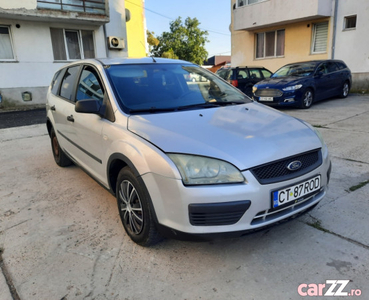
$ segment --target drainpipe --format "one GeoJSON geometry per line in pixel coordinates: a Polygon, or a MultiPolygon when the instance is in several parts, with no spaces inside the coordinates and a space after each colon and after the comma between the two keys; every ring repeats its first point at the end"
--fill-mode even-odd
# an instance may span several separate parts
{"type": "Polygon", "coordinates": [[[338,4],[338,0],[335,0],[334,10],[333,23],[333,33],[332,42],[332,49],[331,58],[334,59],[335,57],[335,50],[336,38],[337,24],[337,20],[338,4]]]}
{"type": "Polygon", "coordinates": [[[106,31],[106,24],[103,25],[104,38],[105,46],[106,54],[106,58],[109,58],[109,53],[108,44],[107,40],[108,42],[108,39],[106,31]]]}

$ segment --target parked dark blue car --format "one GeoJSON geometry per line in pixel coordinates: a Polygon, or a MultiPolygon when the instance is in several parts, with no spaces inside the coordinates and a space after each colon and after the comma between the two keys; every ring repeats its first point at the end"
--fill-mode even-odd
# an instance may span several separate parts
{"type": "Polygon", "coordinates": [[[254,85],[253,90],[253,98],[257,101],[270,106],[295,106],[303,108],[309,108],[313,102],[337,96],[345,98],[348,94],[351,86],[351,72],[344,62],[339,60],[316,60],[289,64],[284,66],[278,70],[268,79],[266,79],[254,85]]]}

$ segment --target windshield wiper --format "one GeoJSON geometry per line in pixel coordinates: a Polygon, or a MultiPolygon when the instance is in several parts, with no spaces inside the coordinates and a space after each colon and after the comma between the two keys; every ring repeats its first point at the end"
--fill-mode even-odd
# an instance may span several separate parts
{"type": "Polygon", "coordinates": [[[174,111],[178,109],[176,107],[168,108],[162,108],[150,107],[152,108],[135,109],[131,109],[130,108],[129,113],[148,113],[165,112],[174,111]]]}
{"type": "Polygon", "coordinates": [[[206,102],[204,103],[200,103],[177,107],[178,110],[182,110],[196,108],[208,108],[217,107],[219,106],[217,102],[206,102]]]}

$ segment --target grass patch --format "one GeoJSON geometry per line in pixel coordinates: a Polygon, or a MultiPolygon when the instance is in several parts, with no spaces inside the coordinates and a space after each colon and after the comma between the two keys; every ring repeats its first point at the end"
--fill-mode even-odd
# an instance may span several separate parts
{"type": "Polygon", "coordinates": [[[368,184],[369,184],[369,180],[365,180],[367,181],[362,182],[357,185],[350,187],[349,190],[350,191],[352,192],[357,190],[363,187],[368,184]]]}

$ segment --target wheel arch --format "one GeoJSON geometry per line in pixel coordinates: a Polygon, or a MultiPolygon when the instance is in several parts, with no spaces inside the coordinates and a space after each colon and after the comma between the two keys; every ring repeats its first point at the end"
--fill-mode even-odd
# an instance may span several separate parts
{"type": "Polygon", "coordinates": [[[119,173],[121,169],[125,167],[129,167],[132,171],[141,185],[142,185],[143,189],[148,197],[151,210],[153,214],[154,222],[158,225],[158,219],[156,215],[155,209],[149,192],[139,172],[130,159],[121,153],[113,153],[109,158],[107,166],[107,173],[109,188],[111,193],[116,197],[116,190],[117,186],[116,185],[119,173]]]}

